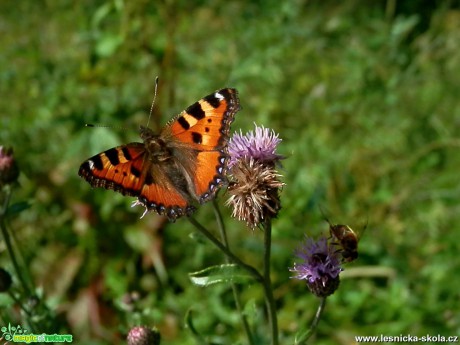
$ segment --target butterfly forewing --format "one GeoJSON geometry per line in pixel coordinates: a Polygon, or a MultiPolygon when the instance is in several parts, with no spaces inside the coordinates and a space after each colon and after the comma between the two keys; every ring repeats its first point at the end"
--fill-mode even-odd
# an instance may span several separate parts
{"type": "Polygon", "coordinates": [[[190,146],[199,150],[214,150],[225,147],[228,141],[230,126],[233,121],[235,113],[239,110],[239,101],[237,97],[237,93],[235,89],[223,89],[211,94],[196,102],[180,114],[171,125],[171,130],[174,136],[183,142],[187,142],[190,146]]]}
{"type": "Polygon", "coordinates": [[[134,196],[138,196],[143,186],[144,178],[141,173],[144,169],[145,155],[145,148],[143,144],[139,143],[131,143],[129,144],[113,148],[92,157],[82,164],[79,171],[79,175],[84,178],[94,187],[100,187],[117,191],[125,195],[134,196]]]}

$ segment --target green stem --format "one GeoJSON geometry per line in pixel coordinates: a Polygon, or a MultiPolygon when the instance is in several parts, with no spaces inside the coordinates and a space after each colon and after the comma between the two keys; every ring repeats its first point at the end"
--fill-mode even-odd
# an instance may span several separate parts
{"type": "Polygon", "coordinates": [[[217,200],[213,200],[212,202],[215,215],[217,223],[220,233],[222,240],[227,248],[229,248],[228,240],[226,232],[225,224],[222,217],[220,210],[216,201],[217,200]]]}
{"type": "Polygon", "coordinates": [[[322,297],[316,313],[312,323],[310,329],[312,332],[316,329],[320,319],[325,307],[326,301],[326,297],[322,297]]]}
{"type": "Polygon", "coordinates": [[[6,247],[10,257],[17,276],[20,281],[23,288],[27,295],[32,295],[32,292],[25,280],[21,272],[20,266],[17,260],[10,237],[10,235],[8,232],[5,219],[8,206],[10,200],[11,194],[10,188],[4,188],[5,194],[4,202],[0,211],[0,229],[5,242],[6,247]]]}
{"type": "MultiPolygon", "coordinates": [[[[8,207],[11,197],[11,190],[9,185],[3,188],[2,198],[4,197],[3,203],[0,209],[0,229],[9,255],[14,269],[22,287],[23,291],[26,296],[33,296],[33,290],[27,282],[23,275],[25,271],[21,269],[13,245],[11,238],[12,237],[7,227],[6,218],[7,211],[8,207]]],[[[31,331],[36,332],[35,323],[33,320],[33,315],[29,309],[23,304],[21,300],[17,298],[10,288],[8,292],[10,297],[21,309],[24,313],[27,320],[31,331]]]]}
{"type": "Polygon", "coordinates": [[[195,227],[198,230],[223,252],[227,257],[249,273],[256,281],[260,282],[264,281],[262,275],[253,267],[247,264],[240,259],[236,256],[223,244],[203,226],[192,217],[188,217],[189,220],[195,227]]]}
{"type": "Polygon", "coordinates": [[[256,281],[260,282],[263,285],[265,298],[267,307],[267,311],[272,335],[272,345],[279,345],[278,334],[278,327],[275,302],[272,289],[270,275],[271,236],[271,220],[266,220],[264,224],[264,274],[262,275],[253,267],[244,262],[236,256],[221,242],[204,227],[192,217],[188,217],[189,221],[206,237],[226,255],[231,260],[252,275],[256,281]]]}
{"type": "Polygon", "coordinates": [[[276,309],[271,283],[270,272],[271,241],[271,219],[267,218],[264,223],[264,262],[263,281],[263,285],[264,289],[267,308],[267,312],[270,325],[272,333],[272,345],[278,345],[279,342],[278,337],[278,329],[276,309]]]}
{"type": "Polygon", "coordinates": [[[28,322],[28,327],[30,327],[29,331],[32,331],[32,333],[37,333],[37,330],[35,326],[35,322],[33,320],[34,315],[33,315],[29,309],[25,307],[23,303],[18,299],[10,289],[8,293],[10,297],[21,309],[24,312],[28,322]]]}
{"type": "Polygon", "coordinates": [[[311,324],[309,329],[307,331],[300,335],[298,339],[296,339],[295,344],[305,344],[309,338],[313,335],[318,325],[320,319],[325,307],[327,297],[322,297],[314,318],[311,324]]]}
{"type": "MultiPolygon", "coordinates": [[[[230,284],[232,289],[236,307],[240,316],[247,338],[249,344],[254,345],[253,337],[247,318],[242,308],[239,294],[238,289],[235,283],[231,282],[230,284]]],[[[229,244],[226,231],[225,224],[223,221],[221,213],[217,203],[214,199],[213,202],[213,207],[218,226],[220,233],[221,239],[224,244],[226,248],[230,250],[229,244]]],[[[226,256],[226,262],[229,263],[232,261],[226,256]]]]}

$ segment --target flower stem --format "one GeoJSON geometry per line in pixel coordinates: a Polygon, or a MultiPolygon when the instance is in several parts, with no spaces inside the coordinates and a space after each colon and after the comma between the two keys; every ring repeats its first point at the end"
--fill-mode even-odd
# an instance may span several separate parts
{"type": "Polygon", "coordinates": [[[195,228],[199,231],[206,237],[216,246],[231,260],[249,273],[256,281],[261,282],[264,280],[261,274],[252,266],[244,262],[235,255],[211,233],[208,230],[192,217],[188,217],[189,220],[195,228]]]}
{"type": "Polygon", "coordinates": [[[271,220],[266,220],[264,224],[264,274],[262,275],[252,266],[248,265],[232,253],[229,248],[228,248],[203,226],[192,217],[188,217],[189,221],[206,237],[226,255],[231,260],[252,275],[256,281],[260,282],[263,286],[268,316],[272,337],[272,345],[279,345],[278,334],[278,329],[276,309],[271,283],[270,274],[271,237],[271,220]]]}
{"type": "Polygon", "coordinates": [[[24,305],[20,299],[18,299],[12,291],[8,291],[8,293],[10,297],[21,309],[23,311],[28,322],[28,328],[30,328],[29,331],[33,331],[31,332],[36,334],[37,330],[35,326],[34,316],[28,308],[24,305]]]}
{"type": "Polygon", "coordinates": [[[313,321],[310,328],[312,332],[316,329],[319,322],[321,316],[324,310],[326,302],[326,297],[322,297],[313,321]]]}
{"type": "Polygon", "coordinates": [[[272,345],[278,345],[278,329],[276,309],[271,282],[270,273],[271,240],[271,219],[267,218],[264,223],[264,258],[263,285],[264,289],[267,308],[268,317],[271,329],[272,335],[272,345]]]}
{"type": "MultiPolygon", "coordinates": [[[[11,196],[11,186],[4,186],[0,192],[1,203],[0,208],[0,229],[3,238],[16,275],[22,287],[22,296],[35,297],[32,281],[30,277],[30,273],[25,269],[21,269],[13,244],[14,237],[8,229],[6,219],[7,212],[11,196]],[[27,274],[26,275],[30,284],[28,284],[23,274],[27,274]]],[[[35,323],[37,322],[35,316],[28,307],[25,306],[21,299],[17,298],[14,292],[10,288],[8,292],[11,299],[18,305],[25,315],[26,320],[27,319],[30,330],[35,333],[36,331],[35,323]]],[[[22,266],[24,268],[24,262],[22,266]]]]}
{"type": "MultiPolygon", "coordinates": [[[[247,318],[242,308],[239,294],[238,289],[235,283],[231,282],[230,284],[232,289],[236,307],[240,316],[247,338],[249,344],[254,345],[253,337],[247,318]]],[[[213,201],[213,207],[221,237],[221,240],[230,251],[230,249],[226,232],[225,224],[223,221],[221,213],[217,203],[214,199],[213,201]]],[[[231,264],[231,260],[226,255],[226,262],[231,264]]]]}
{"type": "Polygon", "coordinates": [[[295,344],[305,344],[310,337],[312,336],[316,329],[320,319],[325,307],[327,297],[322,297],[314,318],[311,324],[309,329],[298,337],[298,339],[296,339],[295,344]]]}
{"type": "Polygon", "coordinates": [[[30,296],[32,295],[32,291],[29,286],[26,282],[24,278],[14,251],[13,245],[7,228],[5,219],[7,210],[11,195],[11,191],[9,187],[4,188],[3,191],[5,192],[4,197],[3,204],[0,209],[0,229],[5,242],[6,247],[8,251],[13,266],[17,276],[26,294],[30,296]]]}

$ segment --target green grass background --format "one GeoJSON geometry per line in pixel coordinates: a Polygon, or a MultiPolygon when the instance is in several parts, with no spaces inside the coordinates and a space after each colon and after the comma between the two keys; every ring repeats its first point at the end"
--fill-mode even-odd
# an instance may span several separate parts
{"type": "MultiPolygon", "coordinates": [[[[12,203],[28,202],[31,207],[10,216],[10,227],[39,294],[51,310],[55,324],[45,326],[48,333],[71,333],[79,344],[121,344],[130,327],[137,324],[157,325],[166,344],[195,344],[195,340],[184,325],[185,314],[191,307],[195,328],[214,344],[245,343],[245,338],[233,306],[231,290],[225,285],[203,288],[192,285],[187,274],[224,261],[212,245],[193,233],[193,227],[183,218],[173,224],[152,213],[140,220],[141,208],[129,208],[132,199],[104,190],[94,190],[76,175],[80,164],[88,157],[119,144],[138,140],[138,126],[146,124],[153,95],[155,75],[161,79],[151,125],[157,131],[168,119],[203,96],[222,87],[237,87],[243,109],[237,114],[232,130],[251,130],[254,123],[275,129],[283,140],[278,151],[287,157],[281,170],[286,184],[281,197],[283,208],[274,223],[272,268],[282,344],[292,344],[297,331],[308,326],[319,303],[302,282],[291,279],[292,253],[307,234],[317,236],[328,230],[319,207],[325,208],[332,222],[348,224],[358,231],[368,222],[360,242],[360,259],[346,266],[339,290],[329,300],[314,339],[314,344],[353,344],[355,335],[460,334],[460,221],[460,11],[458,2],[341,1],[146,1],[88,1],[5,1],[0,2],[0,145],[12,146],[21,170],[20,185],[15,190],[12,203]],[[105,123],[115,128],[87,129],[85,123],[105,123]],[[126,296],[135,291],[140,298],[130,304],[126,296]]],[[[262,234],[230,218],[230,210],[223,206],[227,195],[219,193],[232,246],[243,259],[260,268],[262,260],[262,234]]],[[[255,284],[241,286],[243,302],[262,345],[267,333],[261,289],[255,284]]],[[[28,328],[14,302],[2,293],[1,325],[10,322],[28,328]]],[[[216,230],[211,205],[202,206],[195,217],[209,228],[216,230]]],[[[4,244],[0,241],[0,265],[13,272],[4,244]]]]}

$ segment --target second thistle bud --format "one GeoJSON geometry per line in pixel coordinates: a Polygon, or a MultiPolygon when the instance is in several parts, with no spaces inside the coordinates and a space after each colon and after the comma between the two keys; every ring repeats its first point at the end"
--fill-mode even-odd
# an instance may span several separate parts
{"type": "Polygon", "coordinates": [[[0,146],[0,187],[5,185],[10,184],[16,181],[19,175],[19,170],[14,157],[13,149],[9,148],[5,148],[2,146],[0,146]]]}
{"type": "Polygon", "coordinates": [[[12,280],[11,276],[5,269],[1,268],[0,269],[0,292],[4,292],[8,291],[12,284],[12,280]]]}
{"type": "Polygon", "coordinates": [[[127,341],[128,345],[159,345],[161,338],[159,331],[155,328],[151,328],[144,326],[136,326],[131,329],[127,337],[127,341]]]}

